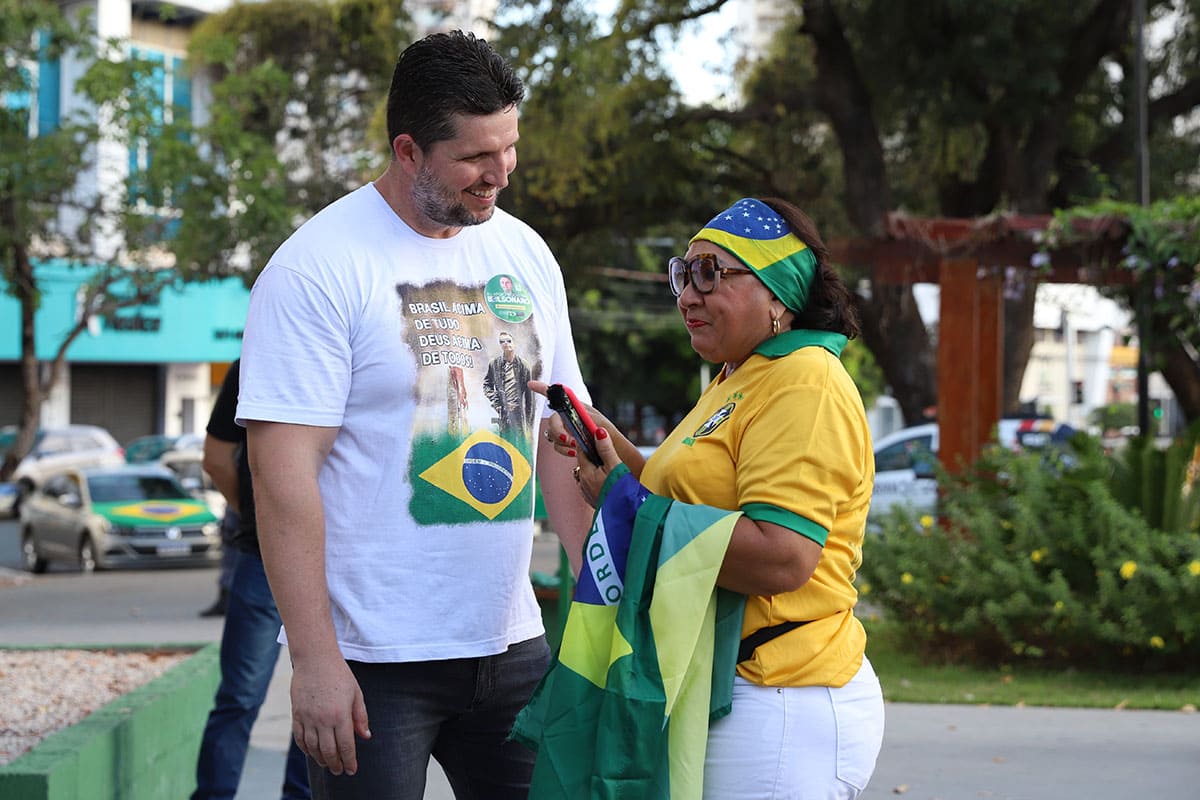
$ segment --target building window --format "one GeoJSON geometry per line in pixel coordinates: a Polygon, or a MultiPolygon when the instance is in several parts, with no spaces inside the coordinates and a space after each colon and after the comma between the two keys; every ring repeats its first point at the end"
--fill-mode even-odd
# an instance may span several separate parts
{"type": "MultiPolygon", "coordinates": [[[[171,125],[178,117],[186,120],[191,114],[191,83],[186,73],[184,60],[157,51],[141,48],[131,48],[131,57],[145,62],[150,68],[139,76],[142,88],[149,91],[155,99],[153,123],[157,126],[171,125]]],[[[162,209],[170,204],[170,196],[155,196],[146,184],[143,176],[151,167],[154,155],[149,141],[142,139],[131,144],[129,152],[129,200],[148,211],[162,209]]]]}

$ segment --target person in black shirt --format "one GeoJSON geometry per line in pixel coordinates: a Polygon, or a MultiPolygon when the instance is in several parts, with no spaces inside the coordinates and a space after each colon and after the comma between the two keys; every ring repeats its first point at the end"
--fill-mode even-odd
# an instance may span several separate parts
{"type": "MultiPolygon", "coordinates": [[[[278,658],[281,620],[269,587],[258,546],[253,494],[247,456],[245,429],[234,422],[239,382],[239,359],[231,365],[210,416],[204,448],[204,467],[240,521],[227,546],[232,546],[236,552],[220,649],[221,678],[203,735],[196,773],[197,787],[191,800],[234,799],[247,756],[251,730],[266,695],[278,658]]],[[[306,800],[310,797],[305,756],[293,740],[289,747],[281,796],[285,800],[306,800]]]]}

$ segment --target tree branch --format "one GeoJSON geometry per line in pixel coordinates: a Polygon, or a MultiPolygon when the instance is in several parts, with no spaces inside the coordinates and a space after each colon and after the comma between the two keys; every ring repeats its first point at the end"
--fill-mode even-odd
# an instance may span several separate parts
{"type": "MultiPolygon", "coordinates": [[[[1191,112],[1200,106],[1200,78],[1194,78],[1171,93],[1152,100],[1148,103],[1147,114],[1148,127],[1152,130],[1166,125],[1178,117],[1191,112]]],[[[1085,157],[1104,171],[1112,171],[1120,161],[1127,160],[1132,149],[1131,135],[1127,125],[1116,128],[1097,146],[1085,157]]]]}
{"type": "Polygon", "coordinates": [[[669,11],[664,15],[627,27],[630,18],[636,10],[636,3],[622,3],[614,17],[613,32],[606,38],[637,39],[650,39],[657,28],[665,25],[672,26],[700,18],[721,9],[729,0],[710,0],[699,7],[688,9],[686,2],[682,8],[669,11]]]}
{"type": "Polygon", "coordinates": [[[1070,43],[1057,71],[1059,78],[1058,90],[1031,124],[1020,171],[1021,186],[1012,188],[1018,210],[1029,213],[1046,212],[1048,181],[1060,145],[1063,128],[1062,122],[1105,55],[1119,50],[1127,39],[1130,25],[1130,5],[1127,0],[1101,0],[1079,29],[1070,38],[1070,43]]]}

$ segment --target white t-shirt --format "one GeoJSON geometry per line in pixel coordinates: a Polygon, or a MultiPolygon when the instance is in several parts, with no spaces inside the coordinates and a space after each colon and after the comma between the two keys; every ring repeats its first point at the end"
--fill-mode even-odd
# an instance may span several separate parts
{"type": "MultiPolygon", "coordinates": [[[[566,384],[585,392],[573,344],[560,268],[543,240],[525,224],[498,208],[489,222],[464,228],[448,240],[418,235],[395,214],[370,183],[327,207],[296,231],[273,256],[253,287],[242,352],[238,418],[339,428],[335,443],[318,477],[325,514],[327,583],[339,645],[345,658],[377,663],[492,655],[544,631],[528,574],[531,554],[536,430],[503,430],[482,385],[489,364],[501,352],[499,339],[507,333],[535,379],[566,384]]],[[[535,421],[545,414],[545,399],[535,395],[535,421]]]]}

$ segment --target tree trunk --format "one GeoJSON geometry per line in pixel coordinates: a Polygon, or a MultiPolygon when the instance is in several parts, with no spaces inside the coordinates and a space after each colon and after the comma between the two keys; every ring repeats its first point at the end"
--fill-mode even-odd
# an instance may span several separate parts
{"type": "Polygon", "coordinates": [[[1031,276],[1022,286],[1006,293],[1004,304],[1004,334],[1002,415],[1013,415],[1019,410],[1021,385],[1034,342],[1035,332],[1033,322],[1037,283],[1031,276]]]}
{"type": "Polygon", "coordinates": [[[1152,358],[1156,361],[1161,373],[1173,392],[1185,418],[1185,424],[1200,419],[1200,365],[1190,354],[1177,335],[1166,327],[1165,320],[1156,319],[1153,324],[1153,339],[1149,344],[1152,358]]]}
{"type": "Polygon", "coordinates": [[[907,425],[915,424],[926,418],[928,410],[936,406],[936,356],[928,332],[920,315],[911,285],[882,285],[873,287],[869,299],[855,295],[861,319],[864,343],[874,355],[900,407],[907,425]]]}
{"type": "Polygon", "coordinates": [[[20,306],[20,368],[23,390],[17,437],[0,467],[0,480],[8,480],[20,460],[32,449],[39,424],[42,399],[38,370],[38,361],[35,347],[34,320],[38,300],[32,264],[24,247],[18,245],[13,248],[13,292],[20,306]]]}

